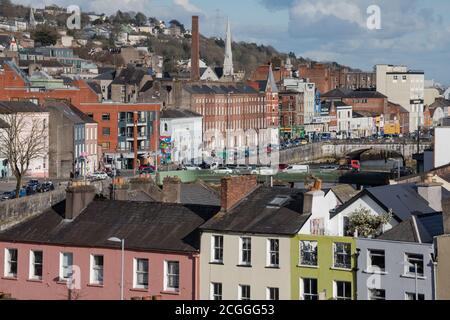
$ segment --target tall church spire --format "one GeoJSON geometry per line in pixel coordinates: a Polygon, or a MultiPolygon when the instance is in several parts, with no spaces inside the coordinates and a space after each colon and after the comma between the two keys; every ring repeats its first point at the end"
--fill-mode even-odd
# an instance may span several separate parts
{"type": "Polygon", "coordinates": [[[34,10],[32,6],[30,9],[29,25],[31,29],[35,28],[36,27],[36,23],[34,15],[34,10]]]}
{"type": "Polygon", "coordinates": [[[223,70],[223,75],[227,77],[230,77],[234,75],[233,65],[232,48],[232,44],[231,29],[229,20],[227,20],[226,42],[225,47],[225,56],[223,70]]]}

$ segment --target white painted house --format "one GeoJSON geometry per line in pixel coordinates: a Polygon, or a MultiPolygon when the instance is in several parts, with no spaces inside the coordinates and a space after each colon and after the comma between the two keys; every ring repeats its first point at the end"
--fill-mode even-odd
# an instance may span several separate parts
{"type": "Polygon", "coordinates": [[[172,108],[167,108],[161,112],[160,127],[160,136],[170,138],[172,145],[172,150],[171,154],[172,162],[180,164],[198,163],[202,163],[202,145],[203,141],[202,120],[202,115],[196,113],[186,109],[172,108]]]}

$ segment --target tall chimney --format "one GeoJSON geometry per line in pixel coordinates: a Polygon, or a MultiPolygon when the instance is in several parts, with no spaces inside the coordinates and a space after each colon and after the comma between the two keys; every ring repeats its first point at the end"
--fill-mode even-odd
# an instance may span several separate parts
{"type": "Polygon", "coordinates": [[[197,16],[192,16],[192,33],[191,56],[191,79],[192,81],[196,81],[200,80],[200,70],[199,66],[200,54],[200,46],[199,23],[199,17],[197,16]]]}
{"type": "Polygon", "coordinates": [[[438,212],[442,212],[442,184],[438,183],[433,180],[433,175],[428,173],[423,183],[417,183],[417,190],[418,194],[428,202],[431,208],[438,212]]]}
{"type": "Polygon", "coordinates": [[[226,177],[221,180],[221,209],[225,212],[231,209],[258,186],[257,179],[255,175],[248,175],[244,176],[240,176],[226,177]]]}
{"type": "Polygon", "coordinates": [[[165,177],[163,181],[163,202],[170,203],[180,203],[181,201],[181,181],[179,177],[165,177]]]}
{"type": "Polygon", "coordinates": [[[64,218],[68,220],[73,220],[77,218],[87,207],[91,203],[95,197],[96,193],[96,188],[92,185],[87,182],[75,182],[67,188],[66,193],[66,202],[64,218]]]}

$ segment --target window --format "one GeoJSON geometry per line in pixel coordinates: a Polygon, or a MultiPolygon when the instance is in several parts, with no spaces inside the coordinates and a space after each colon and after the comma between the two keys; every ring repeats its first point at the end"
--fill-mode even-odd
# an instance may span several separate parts
{"type": "Polygon", "coordinates": [[[110,142],[104,142],[100,144],[102,145],[101,146],[103,150],[109,150],[110,148],[110,142]]]}
{"type": "Polygon", "coordinates": [[[109,121],[110,119],[110,114],[108,113],[103,113],[102,116],[102,121],[109,121]]]}
{"type": "Polygon", "coordinates": [[[92,255],[91,258],[91,276],[90,283],[92,284],[103,285],[103,279],[104,261],[104,257],[101,255],[92,255]]]}
{"type": "Polygon", "coordinates": [[[278,267],[279,265],[279,240],[277,239],[269,239],[268,242],[268,266],[271,267],[278,267]]]}
{"type": "Polygon", "coordinates": [[[417,294],[417,298],[415,293],[406,292],[405,295],[405,300],[425,300],[425,295],[423,294],[417,294]]]}
{"type": "Polygon", "coordinates": [[[405,268],[406,268],[405,272],[406,274],[415,276],[416,270],[416,265],[417,267],[417,275],[419,276],[423,276],[424,274],[424,262],[423,255],[417,254],[409,254],[407,253],[405,257],[406,259],[405,268]]]}
{"type": "Polygon", "coordinates": [[[316,266],[318,265],[317,256],[318,251],[317,246],[317,241],[300,241],[300,265],[312,266],[316,266]]]}
{"type": "Polygon", "coordinates": [[[247,266],[251,265],[251,238],[246,237],[242,237],[244,238],[241,238],[241,252],[240,256],[241,258],[241,262],[240,260],[241,265],[245,265],[247,266]]]}
{"type": "Polygon", "coordinates": [[[105,136],[110,136],[110,129],[109,127],[105,127],[103,128],[102,129],[102,134],[105,136]]]}
{"type": "Polygon", "coordinates": [[[239,300],[250,300],[251,298],[251,294],[250,292],[251,290],[249,285],[239,285],[239,300]]]}
{"type": "Polygon", "coordinates": [[[369,300],[385,300],[386,297],[386,293],[384,289],[369,289],[369,300]]]}
{"type": "Polygon", "coordinates": [[[393,76],[393,80],[398,80],[398,76],[394,75],[396,76],[393,76]]]}
{"type": "Polygon", "coordinates": [[[71,278],[73,273],[73,253],[66,252],[60,254],[60,280],[67,280],[71,278]]]}
{"type": "Polygon", "coordinates": [[[178,291],[179,289],[179,262],[173,261],[166,261],[165,270],[166,275],[165,278],[166,281],[165,286],[165,290],[172,291],[178,291]]]}
{"type": "Polygon", "coordinates": [[[135,273],[134,271],[135,276],[134,283],[134,288],[145,289],[149,288],[148,287],[148,282],[149,264],[148,259],[134,259],[134,267],[135,273]]]}
{"type": "Polygon", "coordinates": [[[213,254],[212,252],[213,260],[211,261],[218,263],[222,263],[223,261],[223,236],[213,236],[213,254]]]}
{"type": "Polygon", "coordinates": [[[303,300],[318,300],[318,298],[317,279],[308,278],[304,278],[303,280],[302,278],[302,292],[301,297],[302,295],[303,300]]]}
{"type": "Polygon", "coordinates": [[[279,288],[267,288],[267,300],[279,300],[279,288]]]}
{"type": "Polygon", "coordinates": [[[42,279],[43,269],[43,252],[41,251],[31,251],[30,254],[30,273],[29,278],[32,279],[42,279]]]}
{"type": "Polygon", "coordinates": [[[338,268],[351,269],[351,244],[349,243],[335,243],[334,246],[334,267],[338,268]]]}
{"type": "Polygon", "coordinates": [[[18,262],[18,250],[16,249],[6,249],[5,252],[5,271],[4,276],[7,277],[13,278],[17,278],[18,262]]]}
{"type": "Polygon", "coordinates": [[[403,75],[405,76],[402,76],[402,80],[405,81],[407,80],[407,76],[403,75]]]}
{"type": "Polygon", "coordinates": [[[222,300],[222,283],[211,283],[211,300],[222,300]]]}
{"type": "Polygon", "coordinates": [[[338,300],[351,300],[352,298],[351,286],[351,282],[341,281],[337,281],[334,283],[335,295],[335,299],[338,300]]]}
{"type": "Polygon", "coordinates": [[[379,271],[384,272],[385,270],[385,251],[383,250],[375,250],[369,249],[368,253],[369,259],[368,267],[368,271],[372,272],[375,271],[379,271]]]}

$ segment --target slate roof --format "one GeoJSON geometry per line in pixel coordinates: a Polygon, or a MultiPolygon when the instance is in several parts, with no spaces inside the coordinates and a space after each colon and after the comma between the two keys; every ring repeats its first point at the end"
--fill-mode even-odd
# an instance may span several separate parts
{"type": "Polygon", "coordinates": [[[421,243],[433,243],[433,236],[438,236],[444,234],[443,225],[442,214],[438,213],[434,214],[421,216],[412,216],[406,220],[403,221],[391,229],[380,235],[378,239],[386,240],[421,243]]]}
{"type": "Polygon", "coordinates": [[[119,85],[139,85],[141,81],[144,76],[150,74],[149,70],[146,70],[142,68],[136,68],[133,66],[129,66],[126,68],[121,70],[121,71],[118,76],[117,74],[116,76],[112,83],[114,85],[118,84],[119,85]]]}
{"type": "Polygon", "coordinates": [[[352,90],[344,88],[336,88],[332,90],[327,92],[320,96],[323,98],[347,98],[354,99],[369,98],[367,99],[374,98],[387,98],[386,96],[376,91],[372,90],[352,90]]]}
{"type": "Polygon", "coordinates": [[[234,86],[228,85],[215,85],[211,86],[205,85],[194,85],[190,86],[185,86],[184,89],[192,94],[217,94],[240,93],[246,93],[255,94],[259,92],[249,86],[245,85],[238,85],[234,86]]]}
{"type": "Polygon", "coordinates": [[[187,109],[170,108],[166,108],[161,111],[161,115],[160,118],[162,119],[175,118],[187,118],[198,117],[202,117],[202,115],[187,109]]]}
{"type": "Polygon", "coordinates": [[[54,101],[50,101],[52,102],[46,102],[43,104],[44,108],[52,108],[61,112],[69,119],[74,123],[78,124],[89,123],[97,123],[92,118],[82,112],[74,106],[70,104],[68,104],[64,102],[54,101]]]}
{"type": "Polygon", "coordinates": [[[407,220],[414,215],[418,216],[436,213],[434,209],[429,206],[427,201],[418,194],[416,185],[411,183],[412,184],[405,184],[389,185],[364,189],[364,190],[345,204],[337,209],[334,215],[336,215],[358,199],[365,195],[369,196],[372,199],[386,211],[392,210],[394,217],[399,221],[403,221],[407,220]]]}
{"type": "Polygon", "coordinates": [[[261,234],[289,235],[296,235],[312,214],[303,214],[303,191],[295,189],[280,187],[269,188],[267,187],[259,187],[240,202],[237,206],[226,212],[221,212],[204,224],[201,228],[203,230],[226,232],[233,232],[261,234]],[[279,206],[269,204],[278,196],[287,197],[286,202],[279,206]]]}
{"type": "Polygon", "coordinates": [[[116,73],[115,69],[109,70],[101,70],[105,72],[101,72],[100,69],[100,67],[99,69],[99,73],[101,73],[93,79],[96,80],[114,80],[116,73]]]}
{"type": "Polygon", "coordinates": [[[181,185],[181,192],[180,199],[181,203],[186,204],[198,204],[205,205],[216,206],[220,207],[221,204],[220,195],[210,188],[200,183],[191,183],[189,184],[185,183],[181,185]]]}
{"type": "Polygon", "coordinates": [[[118,244],[106,240],[113,236],[125,239],[125,245],[128,250],[162,251],[167,252],[197,252],[200,248],[198,227],[218,212],[219,208],[212,206],[188,205],[148,202],[116,201],[108,201],[95,200],[73,221],[64,220],[62,216],[65,209],[65,200],[38,216],[0,233],[0,241],[22,242],[73,246],[88,247],[117,248],[118,244]]]}
{"type": "Polygon", "coordinates": [[[89,87],[96,93],[98,94],[102,94],[101,86],[97,83],[92,81],[88,81],[86,82],[89,87]]]}
{"type": "Polygon", "coordinates": [[[0,113],[4,114],[7,113],[13,113],[42,112],[46,112],[44,109],[33,103],[28,101],[0,101],[0,113]]]}
{"type": "Polygon", "coordinates": [[[341,184],[334,186],[330,189],[335,195],[339,201],[343,204],[345,203],[358,194],[360,191],[354,189],[351,185],[345,184],[341,184]]]}

